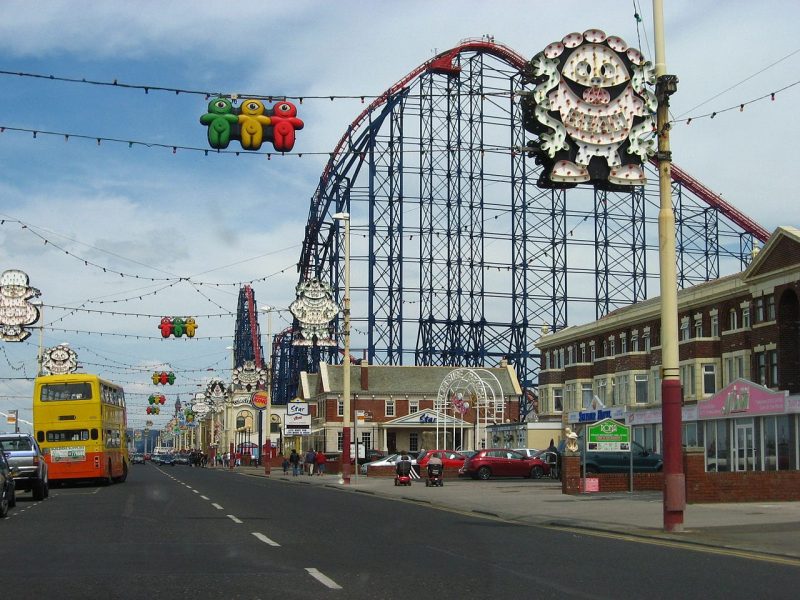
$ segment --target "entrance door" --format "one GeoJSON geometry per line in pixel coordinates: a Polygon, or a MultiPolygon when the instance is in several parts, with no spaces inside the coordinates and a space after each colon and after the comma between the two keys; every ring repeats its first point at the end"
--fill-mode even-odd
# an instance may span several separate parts
{"type": "Polygon", "coordinates": [[[747,471],[754,470],[755,466],[755,451],[753,442],[754,436],[754,430],[753,420],[735,421],[734,471],[747,471]]]}

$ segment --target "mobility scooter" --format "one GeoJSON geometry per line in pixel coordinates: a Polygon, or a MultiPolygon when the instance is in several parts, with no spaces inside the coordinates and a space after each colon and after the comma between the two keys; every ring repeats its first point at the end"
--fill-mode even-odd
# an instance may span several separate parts
{"type": "Polygon", "coordinates": [[[411,470],[412,466],[410,460],[406,457],[404,457],[396,463],[396,474],[394,482],[395,486],[402,485],[411,486],[411,470]]]}
{"type": "Polygon", "coordinates": [[[426,487],[436,486],[441,487],[443,486],[443,480],[442,476],[443,472],[443,465],[434,463],[434,464],[429,463],[427,466],[428,475],[425,483],[426,487]]]}

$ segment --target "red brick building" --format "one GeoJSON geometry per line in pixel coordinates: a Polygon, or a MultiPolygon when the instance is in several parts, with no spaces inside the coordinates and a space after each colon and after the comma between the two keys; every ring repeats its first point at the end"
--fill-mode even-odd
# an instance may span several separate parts
{"type": "MultiPolygon", "coordinates": [[[[690,456],[694,471],[699,463],[706,473],[791,471],[796,480],[800,463],[800,230],[790,227],[779,227],[745,271],[678,292],[679,356],[683,398],[683,438],[685,447],[702,449],[702,461],[696,449],[690,456]]],[[[542,336],[537,344],[542,356],[539,384],[540,415],[577,424],[580,412],[600,404],[633,427],[634,439],[650,450],[661,451],[661,416],[660,401],[661,371],[660,298],[655,298],[618,310],[597,321],[542,336]]]]}

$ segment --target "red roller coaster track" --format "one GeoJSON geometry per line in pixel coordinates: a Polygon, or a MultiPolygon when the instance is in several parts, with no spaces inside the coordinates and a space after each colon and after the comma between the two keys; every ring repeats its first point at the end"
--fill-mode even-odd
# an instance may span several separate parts
{"type": "MultiPolygon", "coordinates": [[[[383,104],[393,95],[404,88],[421,73],[429,71],[455,75],[461,70],[453,61],[459,53],[467,51],[484,52],[499,58],[520,71],[528,60],[507,46],[490,41],[480,39],[466,39],[453,48],[439,54],[422,64],[405,76],[372,102],[351,124],[336,146],[322,176],[323,185],[327,180],[330,169],[334,163],[333,158],[341,153],[343,148],[347,148],[352,135],[362,124],[371,111],[383,104]]],[[[714,192],[673,163],[671,166],[672,180],[685,186],[710,206],[716,209],[747,232],[763,243],[769,238],[769,232],[756,222],[739,211],[714,192]]]]}

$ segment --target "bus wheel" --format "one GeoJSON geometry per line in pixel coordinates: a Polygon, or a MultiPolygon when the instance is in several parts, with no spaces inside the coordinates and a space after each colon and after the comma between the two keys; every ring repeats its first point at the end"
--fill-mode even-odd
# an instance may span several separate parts
{"type": "Polygon", "coordinates": [[[122,475],[114,479],[115,483],[122,483],[126,481],[128,474],[128,470],[127,463],[123,461],[123,471],[122,475]]]}

